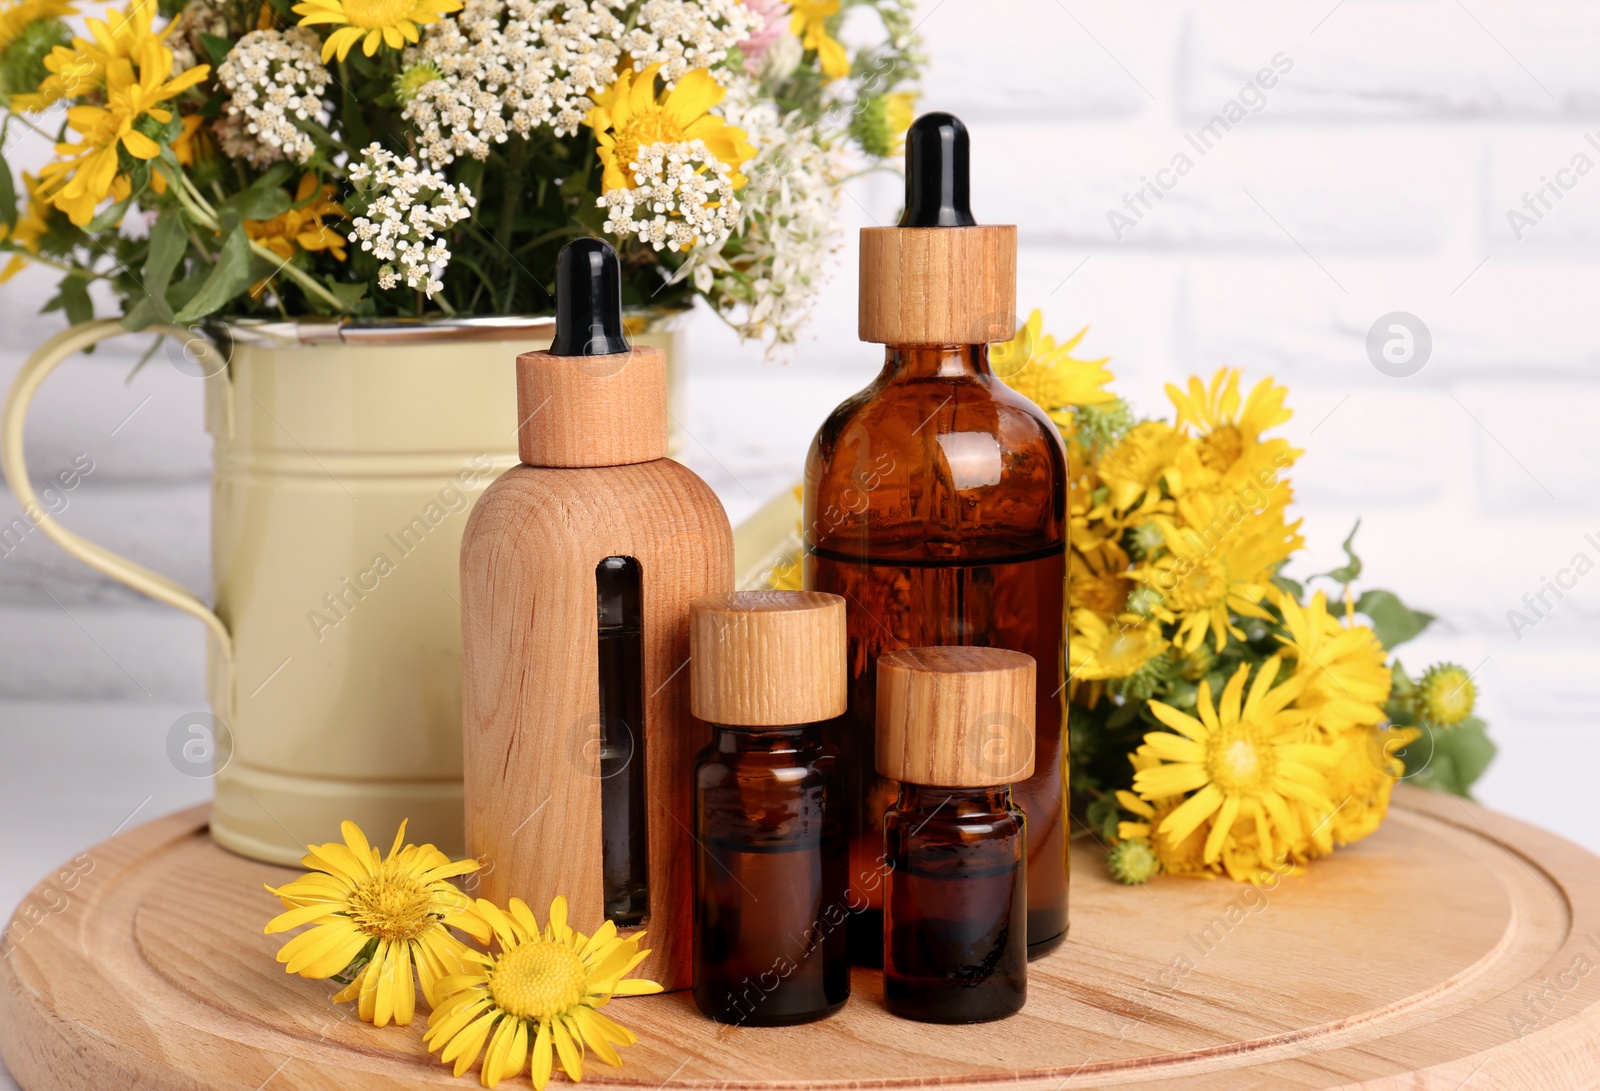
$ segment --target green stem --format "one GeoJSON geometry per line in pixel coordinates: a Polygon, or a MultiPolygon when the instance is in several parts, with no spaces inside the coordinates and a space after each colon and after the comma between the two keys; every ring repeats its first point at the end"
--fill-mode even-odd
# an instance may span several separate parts
{"type": "Polygon", "coordinates": [[[7,248],[7,252],[15,253],[31,264],[37,264],[52,268],[71,276],[86,280],[111,279],[109,275],[79,266],[68,264],[24,250],[14,250],[7,248]]]}
{"type": "MultiPolygon", "coordinates": [[[[512,246],[517,202],[522,193],[521,178],[527,162],[528,144],[526,138],[514,138],[509,153],[509,161],[502,177],[503,194],[500,215],[498,220],[499,232],[498,244],[508,253],[515,254],[512,246]]],[[[512,267],[508,271],[508,290],[506,304],[508,308],[514,305],[516,271],[512,267]]]]}
{"type": "MultiPolygon", "coordinates": [[[[252,252],[268,262],[302,287],[305,291],[318,297],[331,306],[336,313],[348,313],[339,298],[308,274],[291,263],[284,263],[281,257],[260,243],[252,240],[249,244],[252,252]]],[[[202,226],[217,234],[223,234],[215,212],[198,192],[183,172],[177,172],[180,184],[175,190],[186,212],[202,226]]]]}

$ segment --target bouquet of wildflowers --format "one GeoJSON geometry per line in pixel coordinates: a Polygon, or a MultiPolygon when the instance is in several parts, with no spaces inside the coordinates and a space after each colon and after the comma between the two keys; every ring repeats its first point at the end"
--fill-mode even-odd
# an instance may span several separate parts
{"type": "Polygon", "coordinates": [[[89,286],[103,280],[119,299],[128,328],[226,315],[410,316],[539,313],[553,304],[544,279],[564,243],[581,234],[608,235],[623,259],[625,303],[674,309],[702,296],[746,336],[787,342],[804,320],[833,248],[839,185],[851,173],[891,159],[910,120],[919,56],[906,0],[131,0],[70,26],[75,0],[0,0],[0,148],[13,129],[30,128],[53,142],[56,156],[34,175],[0,170],[0,249],[10,253],[3,276],[31,262],[61,271],[60,291],[48,306],[76,321],[93,315],[89,286]],[[852,50],[839,39],[845,20],[866,44],[852,50]]]}
{"type": "Polygon", "coordinates": [[[1062,345],[1044,332],[1038,311],[1012,341],[991,350],[995,374],[1049,412],[1066,441],[1070,480],[1067,699],[1072,794],[1080,818],[1110,850],[1113,875],[1137,883],[1158,872],[1263,882],[1375,831],[1399,779],[1465,795],[1495,752],[1474,710],[1475,683],[1460,666],[1439,663],[1413,681],[1391,652],[1433,620],[1384,590],[1351,591],[1363,567],[1346,540],[1347,565],[1313,579],[1314,590],[1284,576],[1282,568],[1305,543],[1288,513],[1293,494],[1288,474],[1301,452],[1270,432],[1290,418],[1286,389],[1265,378],[1245,392],[1235,369],[1168,388],[1174,419],[1140,419],[1108,389],[1107,361],[1075,358],[1083,332],[1062,345]]]}

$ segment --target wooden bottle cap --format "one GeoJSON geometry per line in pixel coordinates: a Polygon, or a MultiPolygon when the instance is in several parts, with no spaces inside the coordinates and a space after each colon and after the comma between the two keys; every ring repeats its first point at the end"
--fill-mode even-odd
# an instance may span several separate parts
{"type": "Polygon", "coordinates": [[[1009,340],[1016,331],[1016,227],[1012,225],[979,225],[975,226],[864,228],[861,232],[858,335],[862,341],[887,344],[977,344],[1009,340]]]}
{"type": "Polygon", "coordinates": [[[520,459],[531,466],[563,468],[617,466],[651,461],[667,456],[669,433],[666,364],[660,349],[640,346],[623,353],[592,356],[560,356],[542,351],[519,354],[517,361],[517,383],[520,459]]]}
{"type": "Polygon", "coordinates": [[[1034,746],[1036,670],[1034,658],[1019,652],[981,647],[933,647],[893,651],[878,658],[877,676],[876,768],[883,777],[920,785],[950,787],[989,787],[1027,779],[1034,772],[1034,746]]]}
{"type": "Polygon", "coordinates": [[[846,601],[839,596],[817,592],[758,590],[701,596],[690,603],[691,665],[691,712],[704,721],[735,726],[778,726],[810,723],[835,718],[846,711],[846,601]]]}

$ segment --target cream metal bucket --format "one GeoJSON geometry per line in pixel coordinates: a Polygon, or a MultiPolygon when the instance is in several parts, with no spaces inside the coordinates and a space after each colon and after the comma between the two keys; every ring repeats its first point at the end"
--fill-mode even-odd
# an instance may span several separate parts
{"type": "MultiPolygon", "coordinates": [[[[214,441],[212,504],[212,605],[180,585],[70,532],[38,504],[23,459],[23,425],[30,401],[49,371],[78,351],[124,331],[112,321],[76,325],[40,347],[17,375],[4,408],[3,466],[12,489],[41,529],[84,563],[204,622],[208,630],[207,689],[216,724],[209,742],[217,757],[211,835],[226,848],[253,858],[293,865],[309,844],[338,838],[340,820],[354,819],[376,841],[388,841],[401,819],[409,819],[408,839],[457,853],[463,848],[458,552],[467,514],[483,488],[516,460],[515,356],[548,345],[553,329],[548,319],[488,319],[417,323],[233,322],[205,331],[164,328],[206,378],[206,426],[214,441]]],[[[674,353],[676,335],[635,320],[635,340],[674,353]]]]}

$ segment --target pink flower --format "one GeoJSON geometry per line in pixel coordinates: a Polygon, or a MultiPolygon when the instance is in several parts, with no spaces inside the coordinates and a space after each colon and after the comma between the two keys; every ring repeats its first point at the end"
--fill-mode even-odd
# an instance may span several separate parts
{"type": "Polygon", "coordinates": [[[764,25],[754,31],[740,46],[746,58],[746,69],[753,75],[758,74],[761,61],[770,47],[787,29],[790,18],[790,8],[786,0],[744,0],[746,6],[754,15],[765,20],[764,25]]]}

